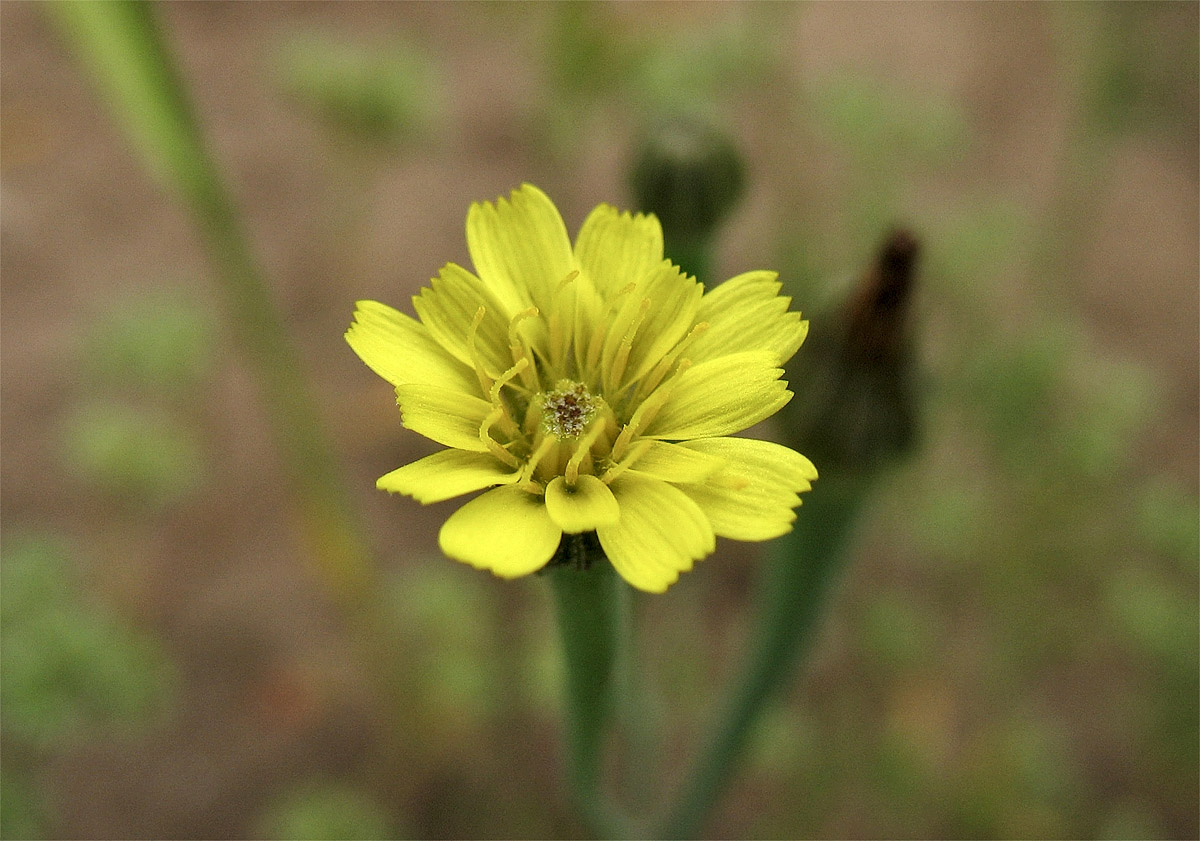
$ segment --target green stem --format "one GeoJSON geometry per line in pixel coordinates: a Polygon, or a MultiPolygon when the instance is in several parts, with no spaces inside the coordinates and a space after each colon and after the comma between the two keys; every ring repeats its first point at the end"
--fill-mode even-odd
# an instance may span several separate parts
{"type": "Polygon", "coordinates": [[[759,715],[789,679],[814,642],[816,628],[844,557],[844,552],[868,489],[860,482],[821,479],[807,495],[792,533],[773,543],[760,586],[751,654],[721,707],[718,720],[672,810],[657,833],[660,837],[676,839],[695,837],[733,773],[759,715]]]}
{"type": "Polygon", "coordinates": [[[355,601],[371,590],[369,553],[344,490],[333,450],[310,397],[299,357],[251,250],[232,199],[209,152],[183,82],[157,22],[155,4],[144,2],[59,2],[45,6],[92,73],[106,100],[139,148],[149,170],[183,199],[200,229],[231,316],[229,320],[247,363],[253,366],[266,400],[269,418],[296,493],[305,537],[331,590],[342,599],[355,601]]]}
{"type": "Polygon", "coordinates": [[[553,567],[547,573],[554,599],[565,665],[568,746],[572,795],[589,833],[598,838],[632,837],[630,828],[608,803],[601,790],[601,764],[607,735],[617,706],[617,695],[621,684],[617,671],[624,660],[624,645],[629,632],[627,594],[608,561],[601,556],[583,570],[567,563],[553,567]]]}

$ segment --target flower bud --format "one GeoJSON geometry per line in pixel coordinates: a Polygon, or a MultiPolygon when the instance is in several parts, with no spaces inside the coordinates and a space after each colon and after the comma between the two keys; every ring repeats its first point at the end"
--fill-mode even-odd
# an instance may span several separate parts
{"type": "Polygon", "coordinates": [[[788,380],[805,383],[806,401],[794,401],[790,415],[792,444],[804,450],[826,474],[867,475],[910,448],[916,436],[916,414],[913,381],[915,368],[908,328],[915,266],[919,250],[918,240],[906,230],[896,230],[887,237],[873,265],[834,314],[813,321],[826,326],[824,330],[813,329],[802,355],[796,359],[788,380]]]}
{"type": "MultiPolygon", "coordinates": [[[[677,118],[660,124],[648,133],[637,154],[632,172],[631,184],[637,209],[655,214],[663,226],[667,254],[676,259],[707,247],[717,227],[740,198],[744,183],[744,168],[740,155],[729,137],[711,124],[692,118],[677,118]]],[[[683,268],[694,275],[700,269],[681,263],[683,268]]]]}

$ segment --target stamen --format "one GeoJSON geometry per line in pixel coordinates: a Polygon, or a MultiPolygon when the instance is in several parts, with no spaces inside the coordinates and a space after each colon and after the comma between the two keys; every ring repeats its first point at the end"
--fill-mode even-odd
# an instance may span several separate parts
{"type": "Polygon", "coordinates": [[[524,359],[530,364],[521,372],[523,384],[531,391],[537,390],[539,385],[528,349],[517,331],[519,323],[525,319],[535,317],[540,313],[537,307],[531,307],[511,317],[508,328],[508,339],[512,358],[515,364],[524,359]]]}
{"type": "Polygon", "coordinates": [[[607,335],[607,325],[611,323],[622,303],[624,296],[636,290],[636,283],[630,282],[615,293],[610,300],[609,306],[604,316],[599,322],[590,341],[586,356],[587,370],[594,371],[598,365],[605,339],[607,335]]]}
{"type": "Polygon", "coordinates": [[[624,459],[608,468],[600,478],[606,484],[610,484],[625,471],[633,466],[650,447],[652,442],[647,440],[637,442],[630,446],[628,454],[624,459]]]}
{"type": "Polygon", "coordinates": [[[650,308],[652,302],[650,298],[644,298],[640,304],[639,311],[625,334],[609,369],[605,372],[606,384],[606,389],[616,390],[625,371],[633,341],[650,308]]]}
{"type": "Polygon", "coordinates": [[[489,375],[485,371],[482,358],[478,351],[476,344],[476,338],[479,327],[486,314],[485,307],[479,306],[472,320],[467,339],[467,349],[473,363],[478,380],[484,394],[488,394],[492,386],[492,381],[489,375]]]}
{"type": "Polygon", "coordinates": [[[525,485],[532,482],[532,477],[534,472],[541,461],[549,451],[552,448],[558,443],[557,439],[552,436],[545,437],[537,448],[530,456],[526,463],[522,476],[518,481],[518,484],[525,485]]]}
{"type": "Polygon", "coordinates": [[[523,358],[503,373],[494,383],[489,391],[489,397],[494,407],[503,413],[503,419],[506,423],[506,432],[511,435],[518,435],[518,425],[509,412],[506,404],[502,399],[501,392],[504,387],[510,385],[513,378],[530,366],[528,358],[523,358]]]}
{"type": "Polygon", "coordinates": [[[500,391],[504,386],[509,385],[512,379],[527,368],[530,364],[528,358],[522,358],[502,374],[495,382],[489,391],[489,395],[493,404],[500,405],[500,391]]]}
{"type": "Polygon", "coordinates": [[[709,322],[699,322],[693,326],[686,336],[678,342],[675,346],[639,384],[636,392],[639,396],[651,393],[660,383],[674,362],[684,350],[688,347],[700,336],[709,329],[709,322]]]}
{"type": "MultiPolygon", "coordinates": [[[[552,309],[547,320],[550,352],[552,363],[556,365],[564,359],[570,338],[562,323],[562,314],[566,307],[560,302],[556,300],[552,309]]],[[[579,270],[572,270],[563,279],[554,290],[553,297],[557,299],[564,289],[574,281],[579,275],[579,270]]]]}
{"type": "Polygon", "coordinates": [[[564,289],[579,276],[580,272],[577,268],[568,273],[559,284],[554,293],[556,297],[564,289]]]}
{"type": "Polygon", "coordinates": [[[490,434],[491,427],[505,415],[504,408],[498,407],[488,414],[482,422],[479,433],[479,438],[492,454],[505,463],[514,468],[520,468],[520,461],[495,440],[490,434]]]}
{"type": "Polygon", "coordinates": [[[635,435],[649,423],[661,409],[679,382],[679,376],[691,366],[691,361],[683,358],[679,362],[673,377],[666,382],[644,400],[618,436],[613,446],[612,457],[615,461],[620,461],[635,435]]]}
{"type": "Polygon", "coordinates": [[[598,423],[593,425],[584,437],[577,443],[575,451],[569,459],[564,472],[564,478],[568,487],[574,487],[579,475],[579,471],[584,458],[589,455],[592,445],[604,430],[604,424],[598,423]]]}

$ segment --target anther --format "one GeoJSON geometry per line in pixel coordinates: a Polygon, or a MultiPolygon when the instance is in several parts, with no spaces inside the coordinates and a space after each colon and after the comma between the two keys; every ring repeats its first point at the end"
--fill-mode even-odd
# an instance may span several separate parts
{"type": "Polygon", "coordinates": [[[555,390],[547,392],[543,395],[542,424],[546,431],[560,438],[575,438],[582,434],[597,412],[596,403],[584,384],[562,379],[555,390]]]}

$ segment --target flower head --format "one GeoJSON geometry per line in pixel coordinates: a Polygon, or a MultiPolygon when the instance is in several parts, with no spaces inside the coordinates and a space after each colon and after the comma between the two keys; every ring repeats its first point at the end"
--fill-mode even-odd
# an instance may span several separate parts
{"type": "Polygon", "coordinates": [[[603,203],[590,213],[572,246],[557,208],[544,193],[527,183],[505,200],[472,205],[467,216],[467,239],[476,274],[450,263],[413,299],[417,320],[378,302],[360,301],[346,340],[368,366],[395,386],[404,426],[448,448],[383,475],[377,487],[430,503],[489,488],[451,514],[440,531],[440,546],[448,556],[507,578],[525,575],[546,566],[565,535],[594,531],[612,566],[634,587],[660,593],[714,548],[715,536],[762,541],[787,532],[816,471],[806,457],[772,442],[728,437],[776,413],[792,396],[779,376],[807,333],[807,322],[789,309],[774,272],[756,271],[737,276],[708,292],[663,257],[662,231],[655,216],[625,214],[603,203]]]}

